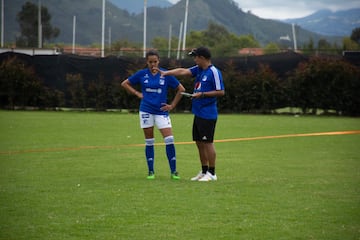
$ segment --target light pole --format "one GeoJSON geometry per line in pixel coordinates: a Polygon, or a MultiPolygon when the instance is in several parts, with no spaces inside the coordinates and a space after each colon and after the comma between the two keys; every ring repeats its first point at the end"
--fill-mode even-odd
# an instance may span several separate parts
{"type": "Polygon", "coordinates": [[[41,17],[42,19],[41,12],[41,0],[39,0],[38,3],[38,48],[42,48],[42,22],[41,17]]]}
{"type": "Polygon", "coordinates": [[[183,23],[181,20],[179,35],[178,45],[177,60],[179,60],[180,54],[181,40],[183,27],[183,23]]]}
{"type": "Polygon", "coordinates": [[[109,49],[111,52],[111,38],[112,30],[110,26],[109,29],[108,36],[109,40],[108,38],[109,49]]]}
{"type": "Polygon", "coordinates": [[[72,50],[72,54],[75,54],[75,45],[76,29],[76,16],[73,16],[73,39],[72,50]]]}
{"type": "Polygon", "coordinates": [[[144,59],[146,55],[146,39],[147,31],[146,33],[147,29],[147,0],[144,0],[144,23],[143,40],[143,55],[144,59]]]}
{"type": "Polygon", "coordinates": [[[1,11],[1,47],[4,47],[4,0],[2,0],[1,11]]]}
{"type": "Polygon", "coordinates": [[[188,12],[189,0],[186,0],[185,14],[184,25],[183,40],[183,45],[182,50],[183,50],[182,54],[182,58],[184,58],[184,54],[186,46],[186,40],[187,24],[188,12]]]}
{"type": "Polygon", "coordinates": [[[292,29],[294,45],[294,50],[296,53],[297,49],[297,41],[296,37],[295,24],[292,24],[292,29]]]}
{"type": "Polygon", "coordinates": [[[102,3],[102,34],[101,49],[101,57],[104,57],[104,49],[105,39],[104,41],[105,37],[105,0],[103,0],[102,3]]]}
{"type": "Polygon", "coordinates": [[[168,48],[168,58],[170,58],[171,54],[171,47],[172,33],[172,26],[170,23],[169,28],[169,33],[168,48]]]}

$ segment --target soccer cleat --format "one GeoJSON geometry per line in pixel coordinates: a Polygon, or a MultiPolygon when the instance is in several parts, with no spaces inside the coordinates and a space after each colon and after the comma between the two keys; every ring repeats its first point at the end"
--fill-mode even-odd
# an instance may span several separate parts
{"type": "Polygon", "coordinates": [[[174,180],[180,180],[180,175],[179,177],[177,172],[173,172],[171,175],[171,179],[174,180]]]}
{"type": "Polygon", "coordinates": [[[191,178],[191,181],[197,181],[206,175],[201,172],[203,171],[200,171],[195,177],[191,178]]]}
{"type": "Polygon", "coordinates": [[[209,172],[207,172],[203,177],[198,180],[199,181],[205,182],[206,181],[216,181],[217,179],[216,173],[215,175],[213,175],[209,172]]]}
{"type": "Polygon", "coordinates": [[[154,172],[149,172],[149,173],[147,177],[148,180],[152,180],[155,179],[155,175],[154,172]]]}

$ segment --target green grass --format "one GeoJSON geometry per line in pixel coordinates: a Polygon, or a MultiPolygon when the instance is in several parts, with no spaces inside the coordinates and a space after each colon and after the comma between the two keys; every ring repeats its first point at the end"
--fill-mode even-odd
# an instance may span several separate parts
{"type": "MultiPolygon", "coordinates": [[[[200,168],[196,148],[191,139],[192,114],[172,114],[173,129],[176,142],[190,144],[177,144],[178,170],[182,178],[179,182],[170,180],[169,170],[163,146],[157,144],[155,165],[158,179],[151,181],[146,180],[146,166],[143,147],[130,144],[142,144],[144,141],[137,114],[108,113],[18,112],[0,111],[0,239],[209,239],[360,239],[360,134],[326,136],[296,137],[216,143],[218,181],[206,183],[188,181],[200,168]]],[[[231,139],[304,133],[360,130],[360,118],[234,115],[220,115],[217,126],[216,139],[231,139]]],[[[163,141],[156,131],[156,143],[163,141]]]]}

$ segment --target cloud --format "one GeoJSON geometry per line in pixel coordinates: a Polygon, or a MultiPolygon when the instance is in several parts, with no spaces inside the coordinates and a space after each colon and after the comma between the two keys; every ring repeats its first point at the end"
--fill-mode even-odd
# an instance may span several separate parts
{"type": "MultiPolygon", "coordinates": [[[[360,8],[360,0],[302,0],[298,1],[288,0],[234,0],[242,10],[246,12],[249,11],[258,16],[262,18],[282,19],[304,17],[309,15],[319,10],[328,9],[333,11],[344,10],[355,8],[360,8]]],[[[173,3],[179,2],[181,0],[167,0],[173,3]]],[[[191,0],[189,2],[191,5],[191,0]]]]}
{"type": "Polygon", "coordinates": [[[300,1],[284,0],[256,0],[258,1],[250,0],[235,0],[238,4],[239,8],[245,11],[250,11],[254,14],[260,17],[265,18],[283,19],[288,18],[292,18],[303,17],[311,14],[319,10],[328,9],[333,11],[344,10],[354,8],[360,8],[360,0],[304,0],[300,1]]]}

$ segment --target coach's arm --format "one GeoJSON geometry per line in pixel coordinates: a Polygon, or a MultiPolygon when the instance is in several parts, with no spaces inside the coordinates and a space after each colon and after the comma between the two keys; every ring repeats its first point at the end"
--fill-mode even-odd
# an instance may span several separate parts
{"type": "Polygon", "coordinates": [[[190,76],[192,75],[191,71],[187,68],[175,68],[175,69],[164,71],[163,71],[159,69],[158,70],[161,74],[163,76],[190,76]]]}

